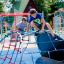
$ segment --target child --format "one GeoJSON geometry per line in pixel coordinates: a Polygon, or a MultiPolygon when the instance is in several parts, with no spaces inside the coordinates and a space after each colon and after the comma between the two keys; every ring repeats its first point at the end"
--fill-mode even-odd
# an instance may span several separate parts
{"type": "Polygon", "coordinates": [[[9,25],[8,24],[5,20],[3,23],[4,32],[6,33],[9,25]]]}
{"type": "Polygon", "coordinates": [[[13,34],[12,34],[11,41],[17,41],[17,42],[20,41],[20,40],[17,39],[19,38],[19,34],[18,33],[16,33],[17,31],[22,34],[21,35],[23,35],[25,31],[28,31],[29,29],[28,28],[27,18],[25,17],[23,17],[21,22],[12,28],[12,32],[13,34]],[[15,32],[15,33],[14,33],[15,32]]]}
{"type": "Polygon", "coordinates": [[[30,9],[29,14],[30,12],[30,17],[29,15],[28,20],[29,22],[31,27],[34,27],[37,31],[39,31],[37,30],[44,31],[44,28],[48,28],[50,31],[53,37],[54,35],[54,34],[51,27],[49,23],[45,22],[44,17],[42,13],[39,13],[35,10],[37,9],[30,9]]]}
{"type": "Polygon", "coordinates": [[[22,35],[25,31],[29,31],[27,19],[28,18],[24,17],[22,18],[22,22],[17,25],[17,30],[18,28],[19,32],[21,32],[22,35]]]}

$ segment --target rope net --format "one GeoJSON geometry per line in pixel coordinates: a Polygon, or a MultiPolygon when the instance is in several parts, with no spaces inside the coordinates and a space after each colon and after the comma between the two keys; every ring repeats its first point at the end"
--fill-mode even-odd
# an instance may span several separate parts
{"type": "MultiPolygon", "coordinates": [[[[22,35],[19,33],[18,32],[16,29],[17,22],[18,24],[21,20],[23,16],[27,16],[26,17],[30,14],[26,13],[7,13],[5,14],[0,14],[0,28],[1,26],[0,31],[0,64],[30,64],[31,61],[31,64],[37,64],[36,59],[37,61],[37,57],[41,57],[40,52],[41,54],[41,52],[38,47],[36,41],[37,41],[35,36],[33,32],[32,35],[27,33],[29,35],[25,36],[27,35],[22,35]],[[3,27],[3,25],[4,21],[5,23],[3,27]],[[13,32],[10,31],[13,30],[13,32]],[[29,62],[26,61],[27,59],[28,61],[29,62]],[[12,37],[13,36],[15,37],[12,37]]],[[[54,49],[50,50],[51,49],[42,51],[45,52],[47,52],[50,59],[50,52],[55,51],[57,51],[58,49],[58,51],[62,49],[63,51],[64,49],[63,48],[57,49],[53,42],[52,41],[52,40],[49,34],[47,33],[49,40],[50,41],[44,42],[39,42],[41,43],[45,43],[46,44],[51,43],[51,44],[54,49]]],[[[64,41],[62,39],[59,40],[64,41]]],[[[45,64],[45,62],[43,63],[45,64]]],[[[45,38],[46,40],[46,37],[45,38]]]]}
{"type": "MultiPolygon", "coordinates": [[[[34,62],[32,57],[33,57],[32,53],[33,54],[32,52],[25,52],[28,46],[30,48],[29,44],[30,46],[31,44],[35,46],[35,43],[31,42],[33,43],[30,43],[30,36],[22,37],[24,35],[19,34],[17,30],[16,31],[16,26],[18,22],[19,24],[22,19],[22,17],[26,17],[30,14],[26,13],[8,13],[4,14],[0,14],[0,23],[1,21],[0,26],[1,26],[0,33],[0,64],[23,64],[26,62],[22,60],[23,55],[26,54],[24,55],[29,54],[31,55],[32,62],[34,62]],[[4,24],[5,21],[5,26],[4,24]],[[13,29],[13,33],[12,31],[13,29]]],[[[38,53],[39,52],[34,52],[34,53],[38,53]]]]}

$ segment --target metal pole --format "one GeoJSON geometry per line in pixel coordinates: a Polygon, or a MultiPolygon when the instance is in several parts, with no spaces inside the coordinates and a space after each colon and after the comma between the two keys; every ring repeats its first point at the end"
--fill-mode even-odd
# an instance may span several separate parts
{"type": "Polygon", "coordinates": [[[3,32],[2,29],[3,31],[2,20],[2,16],[1,18],[1,37],[2,39],[3,32]]]}

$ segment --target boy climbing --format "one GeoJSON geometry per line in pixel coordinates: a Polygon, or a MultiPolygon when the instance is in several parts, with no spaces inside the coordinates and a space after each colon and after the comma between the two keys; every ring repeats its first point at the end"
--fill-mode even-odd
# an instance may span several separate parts
{"type": "Polygon", "coordinates": [[[42,13],[39,13],[35,10],[37,9],[32,8],[31,10],[30,8],[29,14],[30,12],[30,16],[28,18],[28,22],[29,22],[31,27],[35,28],[37,31],[40,30],[40,32],[44,31],[45,28],[48,28],[50,31],[53,37],[54,35],[54,34],[51,27],[49,23],[45,22],[44,17],[42,13]]]}

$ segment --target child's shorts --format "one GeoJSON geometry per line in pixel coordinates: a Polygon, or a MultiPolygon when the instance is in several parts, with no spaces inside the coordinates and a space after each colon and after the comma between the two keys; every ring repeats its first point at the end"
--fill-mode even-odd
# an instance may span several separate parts
{"type": "MultiPolygon", "coordinates": [[[[42,24],[37,25],[36,23],[36,25],[41,31],[42,27],[42,24]]],[[[48,30],[47,26],[45,25],[44,29],[47,30],[48,30]]]]}

